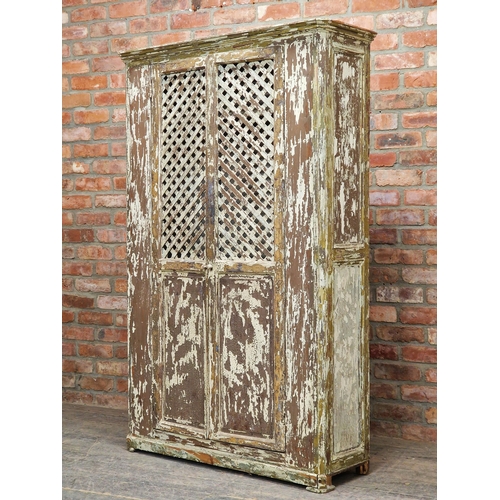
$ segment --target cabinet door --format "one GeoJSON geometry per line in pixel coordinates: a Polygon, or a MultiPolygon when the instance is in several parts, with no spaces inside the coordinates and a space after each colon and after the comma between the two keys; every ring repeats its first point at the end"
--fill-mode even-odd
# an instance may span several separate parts
{"type": "Polygon", "coordinates": [[[163,292],[162,428],[174,432],[181,432],[220,441],[275,450],[284,450],[282,407],[283,368],[282,300],[283,294],[283,243],[281,223],[281,173],[279,151],[281,134],[275,84],[275,60],[269,59],[246,62],[218,63],[212,59],[205,68],[162,75],[162,107],[160,203],[163,292]]]}

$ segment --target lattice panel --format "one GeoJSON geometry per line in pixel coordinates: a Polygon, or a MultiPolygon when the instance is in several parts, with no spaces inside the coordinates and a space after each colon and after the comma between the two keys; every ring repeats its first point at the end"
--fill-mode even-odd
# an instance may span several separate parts
{"type": "Polygon", "coordinates": [[[274,250],[274,74],[273,60],[257,61],[218,65],[218,120],[218,254],[219,258],[273,260],[274,250]]]}
{"type": "Polygon", "coordinates": [[[182,73],[164,75],[163,83],[162,122],[163,122],[161,175],[162,257],[170,259],[187,259],[197,260],[204,259],[206,247],[205,230],[206,221],[205,210],[206,176],[205,156],[206,142],[206,79],[204,69],[182,73]]]}

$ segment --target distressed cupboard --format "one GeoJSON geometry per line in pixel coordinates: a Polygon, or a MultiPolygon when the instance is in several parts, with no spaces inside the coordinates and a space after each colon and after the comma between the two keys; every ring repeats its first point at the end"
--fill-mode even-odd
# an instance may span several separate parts
{"type": "Polygon", "coordinates": [[[232,35],[123,53],[127,68],[129,358],[129,448],[149,451],[300,483],[319,493],[333,489],[332,476],[353,466],[366,473],[369,458],[368,399],[368,212],[369,46],[374,33],[331,21],[315,20],[232,35]]]}

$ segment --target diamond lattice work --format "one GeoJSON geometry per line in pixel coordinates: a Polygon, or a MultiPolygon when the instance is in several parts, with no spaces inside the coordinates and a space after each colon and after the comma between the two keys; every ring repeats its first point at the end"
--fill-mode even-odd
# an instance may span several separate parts
{"type": "Polygon", "coordinates": [[[273,260],[274,250],[274,69],[272,60],[259,61],[218,65],[218,112],[217,120],[218,128],[218,255],[221,259],[252,259],[273,260]]]}
{"type": "Polygon", "coordinates": [[[205,91],[206,81],[204,69],[182,73],[164,75],[163,82],[162,122],[162,164],[161,176],[162,258],[203,260],[205,256],[205,202],[206,182],[205,167],[206,129],[206,96],[205,91]]]}

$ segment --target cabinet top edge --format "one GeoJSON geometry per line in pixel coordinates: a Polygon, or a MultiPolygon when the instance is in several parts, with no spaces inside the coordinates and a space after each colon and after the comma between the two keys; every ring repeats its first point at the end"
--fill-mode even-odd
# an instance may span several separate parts
{"type": "Polygon", "coordinates": [[[119,54],[127,65],[134,65],[161,61],[166,59],[175,59],[207,54],[207,53],[249,48],[255,43],[267,45],[282,39],[319,32],[327,32],[346,36],[355,40],[364,45],[369,45],[377,33],[370,30],[349,25],[336,20],[315,19],[306,21],[262,27],[244,32],[232,33],[224,35],[161,45],[135,50],[122,52],[119,54]]]}

